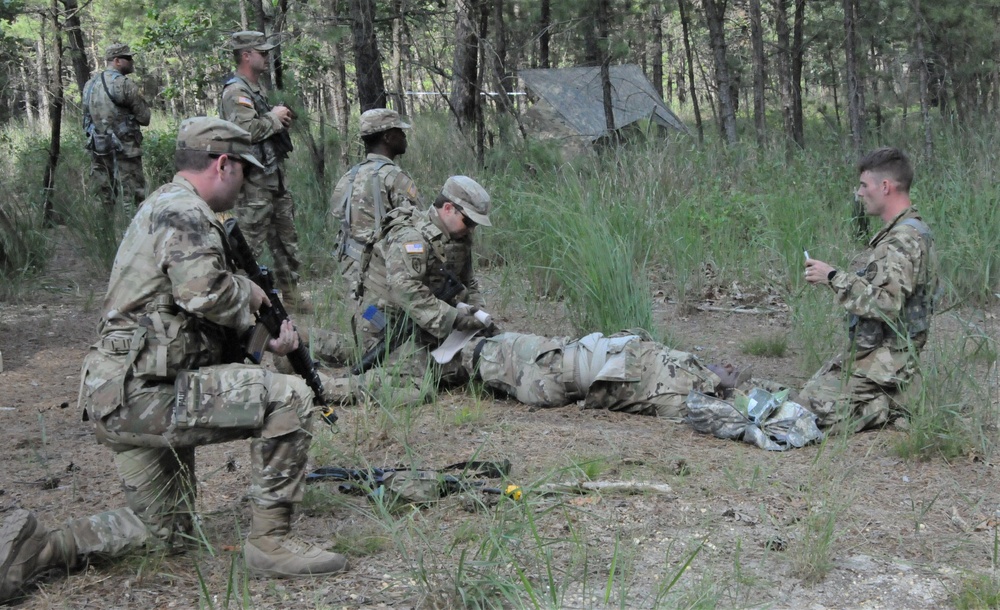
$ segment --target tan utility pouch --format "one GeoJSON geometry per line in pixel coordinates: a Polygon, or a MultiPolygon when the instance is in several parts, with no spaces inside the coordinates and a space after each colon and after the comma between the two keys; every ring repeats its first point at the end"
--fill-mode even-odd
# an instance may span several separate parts
{"type": "Polygon", "coordinates": [[[129,366],[128,352],[120,353],[109,353],[99,344],[92,347],[85,359],[82,368],[78,404],[83,419],[99,421],[123,405],[124,399],[124,385],[129,366]]]}
{"type": "Polygon", "coordinates": [[[193,370],[183,370],[178,373],[175,382],[176,397],[174,422],[179,427],[226,428],[256,428],[262,425],[267,402],[268,387],[259,375],[259,371],[247,372],[250,367],[235,367],[219,366],[193,370]]]}
{"type": "Polygon", "coordinates": [[[182,369],[195,366],[204,349],[196,318],[178,310],[170,297],[162,296],[146,305],[146,313],[138,319],[141,329],[145,330],[145,347],[140,353],[135,363],[134,376],[139,379],[165,381],[173,380],[182,369]]]}

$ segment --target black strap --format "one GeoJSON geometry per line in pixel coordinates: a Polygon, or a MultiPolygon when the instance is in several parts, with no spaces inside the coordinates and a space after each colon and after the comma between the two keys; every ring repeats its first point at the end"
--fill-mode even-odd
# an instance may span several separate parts
{"type": "Polygon", "coordinates": [[[487,339],[483,338],[477,344],[474,349],[472,359],[472,364],[476,380],[481,382],[482,378],[479,371],[479,363],[482,351],[486,343],[487,339]]]}
{"type": "Polygon", "coordinates": [[[106,71],[101,73],[101,81],[104,89],[107,95],[112,102],[117,106],[122,107],[123,105],[114,98],[110,92],[106,82],[105,77],[106,71]]]}

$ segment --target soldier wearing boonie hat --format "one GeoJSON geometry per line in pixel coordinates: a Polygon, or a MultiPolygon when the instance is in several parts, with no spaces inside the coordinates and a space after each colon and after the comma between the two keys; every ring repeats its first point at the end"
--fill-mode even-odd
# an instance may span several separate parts
{"type": "Polygon", "coordinates": [[[95,75],[85,84],[82,95],[83,127],[87,135],[86,148],[91,154],[91,188],[106,207],[113,207],[118,199],[131,210],[144,199],[146,191],[142,165],[142,135],[139,126],[149,126],[151,111],[136,83],[126,76],[134,72],[133,54],[128,44],[114,42],[105,49],[106,68],[95,75]]]}
{"type": "Polygon", "coordinates": [[[255,155],[264,168],[252,167],[247,174],[240,200],[233,211],[255,256],[260,256],[266,243],[273,255],[275,283],[282,290],[284,302],[289,309],[303,313],[312,312],[312,306],[299,291],[298,237],[294,222],[295,208],[283,164],[284,160],[292,150],[292,141],[288,132],[295,114],[284,104],[272,106],[260,81],[262,75],[270,70],[269,52],[279,44],[269,42],[265,33],[257,31],[238,31],[230,35],[225,46],[232,51],[236,68],[234,74],[225,81],[220,101],[219,113],[222,118],[235,123],[250,132],[255,155]]]}
{"type": "MultiPolygon", "coordinates": [[[[386,108],[374,108],[361,113],[359,134],[366,148],[366,159],[353,167],[338,181],[331,199],[330,210],[338,235],[337,256],[349,299],[356,298],[362,260],[370,255],[371,248],[381,232],[384,217],[393,210],[399,208],[424,208],[424,203],[413,180],[396,162],[399,156],[405,154],[408,144],[405,132],[412,126],[402,119],[397,111],[386,108]]],[[[352,340],[346,339],[341,343],[347,347],[344,356],[353,350],[352,340]]]]}

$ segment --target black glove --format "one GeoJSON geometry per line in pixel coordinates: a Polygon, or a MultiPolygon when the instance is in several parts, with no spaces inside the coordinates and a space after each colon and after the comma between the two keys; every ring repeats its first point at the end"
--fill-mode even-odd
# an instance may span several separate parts
{"type": "Polygon", "coordinates": [[[497,336],[503,332],[493,321],[485,329],[481,334],[483,336],[487,338],[491,338],[497,336]]]}
{"type": "Polygon", "coordinates": [[[482,330],[486,328],[485,324],[476,318],[473,314],[465,313],[459,313],[455,320],[453,328],[460,331],[467,331],[482,330]]]}

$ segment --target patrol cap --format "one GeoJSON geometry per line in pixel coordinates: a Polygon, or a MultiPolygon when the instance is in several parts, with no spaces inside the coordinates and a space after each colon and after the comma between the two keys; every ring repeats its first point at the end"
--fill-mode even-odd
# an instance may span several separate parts
{"type": "Polygon", "coordinates": [[[229,45],[230,49],[235,50],[253,49],[261,52],[268,51],[276,47],[278,45],[268,43],[267,37],[263,32],[257,31],[240,31],[232,34],[230,38],[229,45]]]}
{"type": "Polygon", "coordinates": [[[392,128],[409,129],[411,125],[402,121],[397,111],[385,108],[376,108],[363,112],[360,118],[360,136],[364,137],[370,135],[385,131],[392,128]]]}
{"type": "Polygon", "coordinates": [[[111,61],[116,58],[121,57],[133,58],[133,54],[130,49],[129,45],[122,43],[114,43],[106,48],[105,57],[105,61],[111,61]]]}
{"type": "Polygon", "coordinates": [[[252,154],[251,137],[250,133],[232,122],[213,117],[192,117],[184,120],[180,126],[176,143],[176,149],[183,149],[203,151],[215,154],[225,154],[239,157],[260,168],[265,169],[260,161],[252,154]]]}
{"type": "Polygon", "coordinates": [[[481,185],[469,177],[460,175],[451,177],[447,180],[442,188],[441,194],[444,198],[461,207],[463,212],[475,223],[485,226],[492,226],[488,216],[491,206],[491,197],[481,185]]]}

